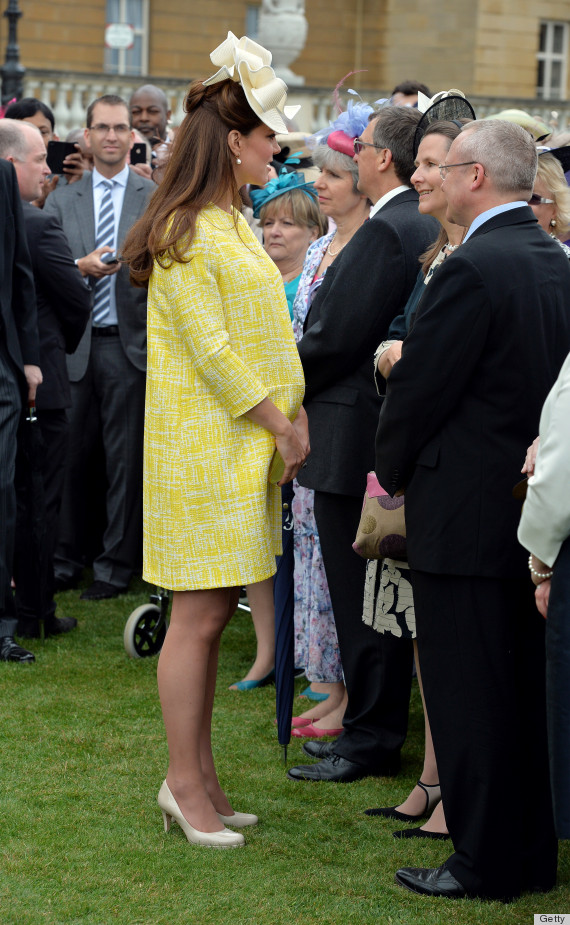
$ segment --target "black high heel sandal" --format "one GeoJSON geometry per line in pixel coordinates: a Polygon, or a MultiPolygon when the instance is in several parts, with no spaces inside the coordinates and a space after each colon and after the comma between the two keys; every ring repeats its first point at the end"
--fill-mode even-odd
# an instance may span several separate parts
{"type": "Polygon", "coordinates": [[[389,818],[404,822],[413,822],[428,816],[441,800],[441,794],[440,785],[426,785],[419,779],[416,784],[424,791],[426,799],[425,806],[422,812],[416,815],[412,815],[400,812],[395,807],[375,808],[365,809],[365,814],[371,816],[381,816],[385,818],[389,818]]]}

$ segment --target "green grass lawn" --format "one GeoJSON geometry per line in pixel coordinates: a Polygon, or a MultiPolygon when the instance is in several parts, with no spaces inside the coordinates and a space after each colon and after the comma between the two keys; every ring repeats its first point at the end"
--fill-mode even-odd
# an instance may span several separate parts
{"type": "MultiPolygon", "coordinates": [[[[304,925],[399,925],[533,923],[533,912],[561,913],[570,909],[570,847],[561,843],[558,890],[548,896],[527,896],[509,906],[471,901],[425,900],[396,886],[392,877],[399,866],[438,866],[450,851],[449,843],[415,841],[412,845],[391,838],[394,822],[363,816],[364,807],[397,803],[415,782],[421,766],[423,721],[416,685],[402,775],[396,780],[373,778],[349,784],[314,784],[287,780],[274,727],[274,687],[239,694],[226,689],[248,669],[255,646],[250,616],[238,613],[224,635],[214,722],[218,772],[237,809],[259,814],[260,826],[246,830],[246,849],[218,851],[189,845],[177,825],[166,836],[155,797],[166,771],[167,753],[156,689],[156,659],[129,660],[121,639],[127,617],[136,605],[148,602],[148,589],[135,581],[133,593],[109,602],[79,602],[79,590],[60,594],[60,613],[79,618],[79,628],[68,636],[30,644],[38,660],[31,666],[0,664],[0,682],[2,703],[0,781],[3,797],[0,880],[0,924],[35,925],[42,923],[105,925],[187,925],[287,925],[298,922],[304,925]]],[[[299,740],[291,740],[289,764],[306,763],[299,740]]]]}

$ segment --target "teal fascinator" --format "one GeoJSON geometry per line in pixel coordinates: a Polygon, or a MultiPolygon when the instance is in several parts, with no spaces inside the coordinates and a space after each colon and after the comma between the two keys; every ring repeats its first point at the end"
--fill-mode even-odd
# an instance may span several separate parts
{"type": "Polygon", "coordinates": [[[316,201],[318,195],[313,182],[305,182],[304,174],[295,172],[282,172],[277,178],[273,178],[262,188],[250,190],[250,195],[253,206],[253,216],[258,219],[262,207],[272,200],[288,192],[299,190],[316,201]]]}

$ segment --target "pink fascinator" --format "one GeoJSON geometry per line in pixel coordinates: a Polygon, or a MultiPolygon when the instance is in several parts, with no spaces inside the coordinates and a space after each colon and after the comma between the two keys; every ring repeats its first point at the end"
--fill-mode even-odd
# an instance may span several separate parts
{"type": "Polygon", "coordinates": [[[389,103],[388,99],[379,99],[372,105],[365,103],[356,91],[350,88],[346,92],[358,100],[349,99],[346,110],[343,110],[340,100],[339,91],[342,85],[347,78],[358,72],[349,72],[336,86],[333,94],[333,98],[338,111],[337,117],[330,123],[328,127],[320,130],[312,136],[313,145],[326,144],[332,149],[350,157],[354,157],[353,140],[361,135],[369,121],[369,116],[378,108],[389,103]]]}

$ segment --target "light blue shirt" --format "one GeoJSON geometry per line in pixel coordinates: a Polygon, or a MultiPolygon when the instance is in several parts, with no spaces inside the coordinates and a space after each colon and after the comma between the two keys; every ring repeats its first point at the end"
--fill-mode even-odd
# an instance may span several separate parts
{"type": "Polygon", "coordinates": [[[528,206],[528,202],[524,201],[514,201],[494,207],[478,215],[472,223],[462,243],[465,243],[475,230],[495,216],[504,212],[517,208],[528,206]]]}
{"type": "MultiPolygon", "coordinates": [[[[116,254],[118,235],[118,228],[124,200],[125,191],[129,176],[129,166],[125,165],[123,169],[112,178],[113,186],[111,193],[115,216],[115,224],[113,246],[116,254]]],[[[108,180],[94,168],[92,173],[93,191],[93,200],[95,220],[95,232],[97,228],[97,221],[104,191],[103,181],[108,180]]],[[[116,302],[116,285],[117,273],[111,277],[109,313],[105,320],[104,325],[118,325],[116,302]]]]}

